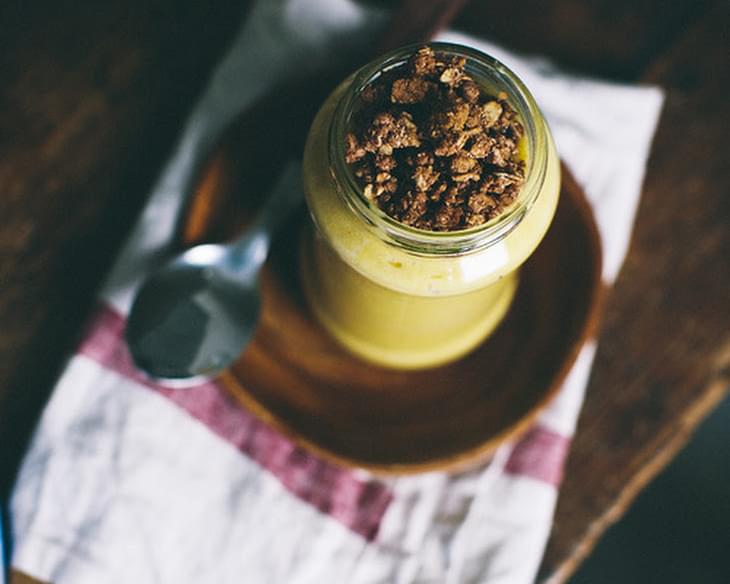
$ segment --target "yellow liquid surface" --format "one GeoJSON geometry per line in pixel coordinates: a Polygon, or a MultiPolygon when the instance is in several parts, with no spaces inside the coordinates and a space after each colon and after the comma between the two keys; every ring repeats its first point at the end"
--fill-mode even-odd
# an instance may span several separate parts
{"type": "Polygon", "coordinates": [[[546,232],[554,214],[559,194],[560,170],[552,139],[548,140],[549,155],[547,172],[542,190],[531,208],[514,230],[503,239],[483,250],[452,257],[428,257],[411,253],[384,241],[351,210],[337,190],[328,166],[328,134],[330,121],[343,87],[328,98],[313,123],[304,154],[303,175],[307,202],[317,227],[308,231],[302,249],[302,278],[307,299],[318,320],[337,340],[359,356],[382,365],[401,368],[419,368],[433,366],[458,358],[473,348],[492,332],[506,314],[517,287],[517,269],[534,250],[546,232]]]}

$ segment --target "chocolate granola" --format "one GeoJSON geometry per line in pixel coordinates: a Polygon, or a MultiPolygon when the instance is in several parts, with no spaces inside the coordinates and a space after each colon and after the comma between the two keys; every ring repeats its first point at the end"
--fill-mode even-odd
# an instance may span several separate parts
{"type": "Polygon", "coordinates": [[[466,74],[464,57],[448,57],[435,52],[429,47],[422,47],[403,65],[383,73],[361,91],[362,108],[354,114],[351,131],[346,135],[345,158],[363,188],[363,193],[390,216],[407,225],[430,231],[455,231],[481,225],[504,211],[515,200],[524,181],[525,165],[519,154],[518,143],[525,132],[504,92],[491,97],[466,74]]]}

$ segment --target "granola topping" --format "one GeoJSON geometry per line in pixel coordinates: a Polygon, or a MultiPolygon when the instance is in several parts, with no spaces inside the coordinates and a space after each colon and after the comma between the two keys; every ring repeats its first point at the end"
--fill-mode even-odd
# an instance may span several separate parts
{"type": "Polygon", "coordinates": [[[466,74],[464,57],[448,57],[423,46],[405,64],[382,74],[361,92],[363,108],[354,115],[352,127],[345,140],[345,161],[350,165],[366,196],[377,204],[385,213],[404,224],[429,231],[455,231],[478,226],[499,215],[515,201],[525,178],[525,162],[519,157],[518,143],[525,132],[505,93],[489,96],[466,74]]]}

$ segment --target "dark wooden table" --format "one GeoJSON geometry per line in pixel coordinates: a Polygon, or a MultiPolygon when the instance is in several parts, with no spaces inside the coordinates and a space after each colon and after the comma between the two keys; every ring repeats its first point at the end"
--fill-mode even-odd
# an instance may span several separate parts
{"type": "MultiPolygon", "coordinates": [[[[516,15],[503,2],[474,0],[460,17],[456,26],[494,38],[514,48],[546,54],[578,72],[620,80],[654,83],[667,89],[667,100],[653,148],[631,248],[624,269],[607,302],[600,345],[541,573],[563,581],[589,552],[604,530],[621,516],[638,492],[671,460],[706,414],[727,394],[730,371],[730,169],[727,140],[730,130],[728,40],[729,4],[722,0],[593,0],[525,1],[516,15]]],[[[33,425],[93,303],[94,293],[140,209],[186,115],[246,9],[246,2],[182,3],[167,0],[131,0],[125,3],[76,2],[70,6],[59,3],[4,3],[0,11],[0,437],[0,492],[6,494],[33,425]]]]}

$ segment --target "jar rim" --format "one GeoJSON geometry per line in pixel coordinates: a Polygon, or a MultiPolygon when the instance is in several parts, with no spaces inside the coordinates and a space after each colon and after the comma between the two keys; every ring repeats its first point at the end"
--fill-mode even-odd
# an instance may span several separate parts
{"type": "Polygon", "coordinates": [[[361,68],[346,81],[349,85],[339,101],[330,124],[328,150],[330,171],[340,198],[386,242],[420,255],[452,255],[468,253],[486,248],[500,241],[516,228],[537,199],[544,183],[547,167],[547,134],[542,116],[532,94],[512,70],[495,58],[473,48],[453,43],[431,42],[406,45],[382,55],[361,68]],[[388,215],[365,196],[344,156],[345,138],[350,120],[361,91],[385,71],[400,66],[418,50],[426,45],[434,51],[451,56],[460,56],[466,59],[465,69],[477,83],[491,81],[495,91],[504,91],[516,111],[525,130],[527,148],[525,180],[515,201],[507,210],[484,224],[467,229],[452,231],[429,231],[409,226],[388,215]]]}

